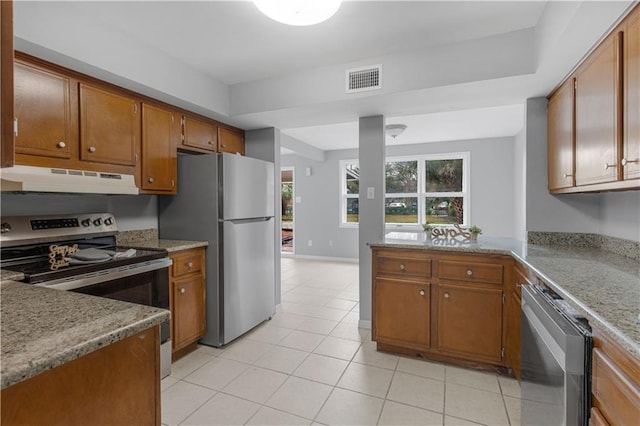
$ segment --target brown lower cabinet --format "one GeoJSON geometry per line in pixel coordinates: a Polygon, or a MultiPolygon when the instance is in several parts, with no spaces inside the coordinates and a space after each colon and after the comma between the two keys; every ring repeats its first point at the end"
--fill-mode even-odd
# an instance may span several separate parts
{"type": "Polygon", "coordinates": [[[155,326],[29,379],[4,389],[0,392],[1,402],[1,424],[6,425],[79,425],[96,424],[159,425],[161,421],[161,410],[159,362],[159,328],[155,326]]]}
{"type": "Polygon", "coordinates": [[[513,259],[509,256],[465,254],[451,254],[421,249],[385,248],[374,247],[372,251],[373,285],[372,339],[377,342],[378,349],[480,367],[505,367],[504,350],[505,335],[504,318],[504,283],[511,282],[513,259]]]}
{"type": "Polygon", "coordinates": [[[594,345],[592,361],[592,410],[591,425],[609,424],[614,425],[640,425],[640,362],[604,333],[596,327],[592,327],[594,345]]]}
{"type": "Polygon", "coordinates": [[[527,268],[518,262],[515,262],[512,279],[510,285],[505,286],[506,302],[506,316],[505,320],[506,324],[505,360],[507,365],[513,372],[516,378],[520,380],[521,374],[520,366],[521,362],[521,286],[534,283],[534,278],[527,268]]]}
{"type": "Polygon", "coordinates": [[[205,278],[205,248],[201,247],[177,252],[169,254],[173,262],[171,269],[170,282],[171,337],[172,341],[172,360],[176,360],[195,349],[198,341],[206,332],[205,311],[205,278]]]}

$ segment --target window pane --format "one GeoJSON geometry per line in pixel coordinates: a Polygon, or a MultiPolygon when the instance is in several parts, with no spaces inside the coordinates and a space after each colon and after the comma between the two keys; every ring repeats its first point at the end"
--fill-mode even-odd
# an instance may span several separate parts
{"type": "Polygon", "coordinates": [[[346,223],[359,223],[359,198],[347,198],[346,202],[347,206],[347,210],[346,223]]]}
{"type": "Polygon", "coordinates": [[[429,160],[425,161],[425,171],[426,169],[425,186],[426,192],[461,192],[463,178],[462,174],[463,166],[463,159],[451,159],[449,160],[429,160]]]}
{"type": "Polygon", "coordinates": [[[463,213],[463,197],[425,197],[426,214],[425,221],[431,224],[462,224],[464,216],[463,213]]]}
{"type": "Polygon", "coordinates": [[[407,161],[405,162],[387,162],[385,175],[386,179],[386,193],[413,193],[417,192],[417,161],[407,161]]]}
{"type": "Polygon", "coordinates": [[[417,197],[408,197],[404,198],[387,198],[385,208],[385,222],[390,223],[410,223],[414,224],[418,222],[417,207],[417,197]]]}
{"type": "Polygon", "coordinates": [[[348,164],[345,166],[346,180],[345,178],[346,184],[346,194],[359,194],[359,166],[355,164],[348,164]]]}

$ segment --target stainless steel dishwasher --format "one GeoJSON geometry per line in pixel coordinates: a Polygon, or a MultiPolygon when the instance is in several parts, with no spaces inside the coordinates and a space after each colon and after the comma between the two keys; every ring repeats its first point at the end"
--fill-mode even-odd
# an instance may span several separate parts
{"type": "Polygon", "coordinates": [[[585,319],[554,292],[541,285],[522,285],[521,390],[521,425],[561,426],[588,425],[591,391],[591,361],[592,341],[590,329],[585,319]]]}

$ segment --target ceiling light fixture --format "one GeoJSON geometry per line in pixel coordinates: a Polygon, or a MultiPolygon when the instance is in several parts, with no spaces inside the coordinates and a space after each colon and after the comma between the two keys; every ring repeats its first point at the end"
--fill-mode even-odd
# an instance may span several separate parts
{"type": "Polygon", "coordinates": [[[335,14],[341,5],[341,0],[254,0],[254,3],[260,11],[270,18],[274,20],[285,24],[297,26],[304,26],[313,25],[325,21],[335,14]]]}
{"type": "Polygon", "coordinates": [[[386,134],[390,136],[395,139],[398,136],[404,132],[407,127],[407,125],[403,124],[390,124],[385,126],[385,128],[386,134]]]}

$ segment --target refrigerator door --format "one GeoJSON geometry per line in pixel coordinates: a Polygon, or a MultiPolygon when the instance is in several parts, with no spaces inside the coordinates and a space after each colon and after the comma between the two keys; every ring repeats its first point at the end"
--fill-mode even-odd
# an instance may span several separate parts
{"type": "Polygon", "coordinates": [[[221,223],[223,236],[222,245],[222,258],[219,264],[223,265],[221,282],[224,282],[223,295],[223,309],[224,313],[223,342],[225,344],[243,334],[260,323],[268,319],[275,313],[274,286],[275,276],[274,217],[262,218],[263,219],[225,221],[221,223]]]}
{"type": "Polygon", "coordinates": [[[220,193],[221,201],[219,206],[221,219],[225,220],[274,216],[274,201],[275,197],[274,174],[274,164],[262,160],[226,153],[222,153],[220,157],[220,193]]]}

